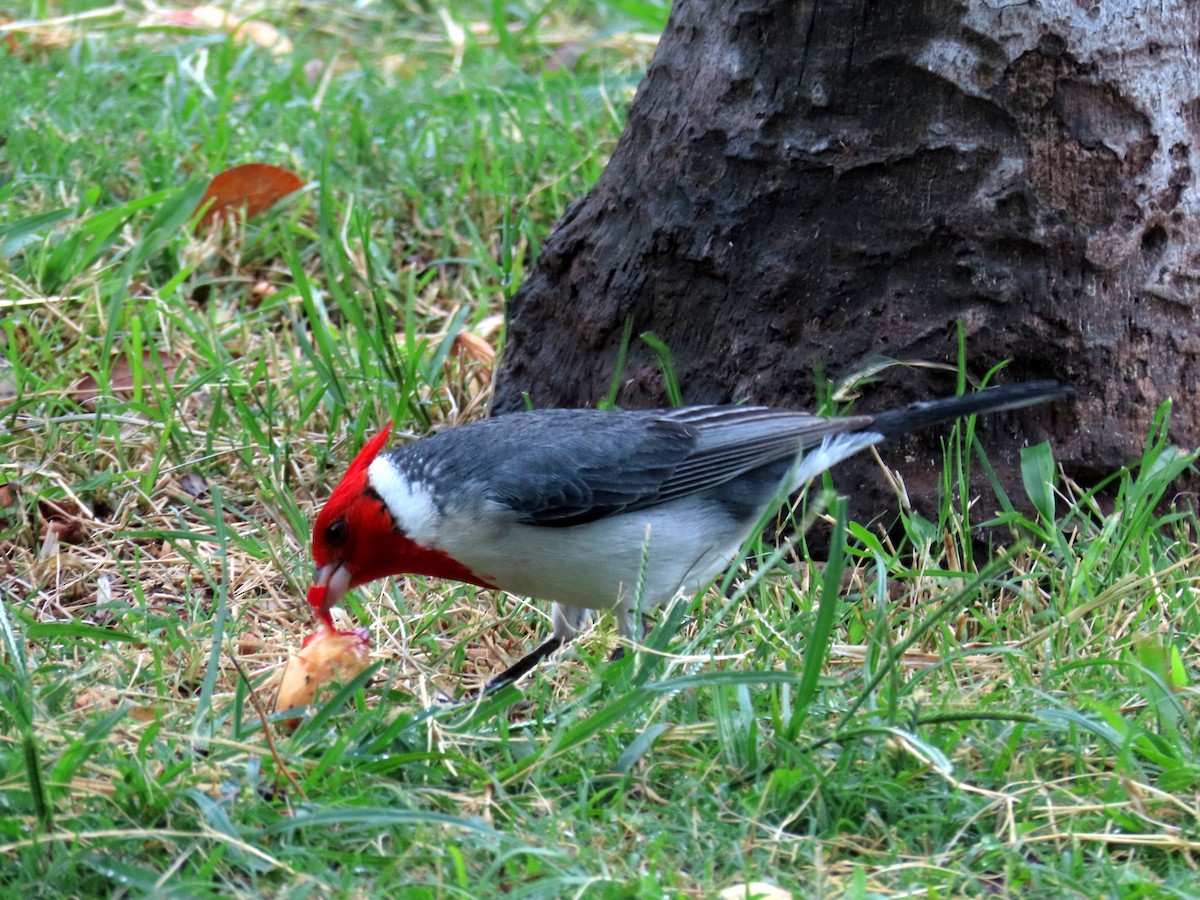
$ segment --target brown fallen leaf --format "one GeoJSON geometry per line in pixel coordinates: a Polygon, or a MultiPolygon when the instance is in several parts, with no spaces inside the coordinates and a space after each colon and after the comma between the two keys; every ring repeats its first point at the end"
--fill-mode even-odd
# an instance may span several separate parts
{"type": "Polygon", "coordinates": [[[489,342],[484,338],[468,332],[461,332],[455,337],[451,350],[452,354],[460,358],[488,366],[493,365],[495,358],[495,351],[489,342]]]}
{"type": "Polygon", "coordinates": [[[80,544],[87,543],[93,516],[74,500],[39,498],[37,502],[37,508],[42,520],[39,531],[44,541],[42,551],[42,557],[53,556],[57,551],[57,543],[80,544]]]}
{"type": "Polygon", "coordinates": [[[187,494],[194,498],[198,498],[204,494],[209,490],[209,486],[206,480],[200,475],[194,472],[190,472],[183,475],[179,480],[179,487],[187,494]]]}
{"type": "Polygon", "coordinates": [[[189,8],[156,10],[142,22],[142,27],[153,27],[165,24],[172,27],[229,32],[234,40],[244,40],[268,50],[278,57],[291,52],[293,48],[291,41],[272,25],[257,19],[242,19],[218,7],[204,4],[189,8]]]}
{"type": "Polygon", "coordinates": [[[114,707],[119,704],[119,697],[110,689],[87,688],[77,695],[72,706],[77,710],[87,708],[100,709],[114,707]]]}
{"type": "Polygon", "coordinates": [[[78,545],[87,544],[88,532],[82,519],[66,519],[58,517],[52,517],[46,521],[47,532],[53,532],[59,542],[78,545]]]}
{"type": "Polygon", "coordinates": [[[251,288],[246,297],[247,301],[251,307],[257,307],[266,299],[277,293],[279,289],[274,285],[266,281],[257,281],[251,288]]]}
{"type": "MultiPolygon", "coordinates": [[[[87,688],[76,697],[73,704],[75,710],[88,710],[94,712],[111,710],[120,704],[122,698],[116,689],[109,687],[87,688]]],[[[137,704],[130,706],[127,710],[127,714],[136,721],[142,723],[150,722],[157,718],[161,715],[161,709],[153,705],[137,704]]]]}
{"type": "Polygon", "coordinates": [[[134,705],[129,710],[129,715],[135,720],[141,723],[149,723],[160,717],[162,711],[159,707],[151,705],[134,705]]]}
{"type": "MultiPolygon", "coordinates": [[[[304,640],[301,650],[290,658],[283,672],[274,706],[277,711],[286,711],[310,705],[314,700],[319,689],[327,684],[348,682],[370,665],[369,637],[365,629],[354,631],[340,631],[322,628],[304,640]]],[[[299,717],[280,723],[288,730],[294,729],[300,722],[299,717]]]]}
{"type": "Polygon", "coordinates": [[[792,892],[766,882],[751,882],[732,885],[720,891],[716,896],[721,900],[792,900],[793,896],[792,892]]]}
{"type": "Polygon", "coordinates": [[[264,212],[284,197],[302,188],[305,182],[292,172],[277,166],[251,163],[231,168],[215,176],[209,184],[197,208],[201,209],[211,200],[210,204],[197,225],[207,227],[219,220],[234,219],[241,208],[245,207],[245,217],[249,218],[264,212]]]}
{"type": "MultiPolygon", "coordinates": [[[[171,381],[183,361],[179,357],[163,352],[143,351],[141,369],[145,376],[150,379],[158,379],[160,367],[164,383],[171,381]]],[[[133,367],[128,356],[122,355],[112,365],[109,376],[109,389],[112,395],[119,398],[127,398],[132,396],[135,386],[133,367]]],[[[90,403],[95,401],[99,395],[99,382],[93,375],[86,375],[77,382],[69,393],[82,403],[90,403]]]]}
{"type": "Polygon", "coordinates": [[[10,55],[15,56],[19,53],[21,46],[16,35],[12,32],[2,27],[16,20],[7,15],[0,14],[0,46],[5,47],[10,55]]]}

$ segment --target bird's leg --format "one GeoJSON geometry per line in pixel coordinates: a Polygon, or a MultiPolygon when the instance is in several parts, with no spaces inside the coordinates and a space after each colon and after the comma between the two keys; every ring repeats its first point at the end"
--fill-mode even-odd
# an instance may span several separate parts
{"type": "MultiPolygon", "coordinates": [[[[618,614],[618,626],[621,637],[631,641],[634,640],[634,634],[636,627],[636,623],[640,621],[640,633],[639,640],[643,642],[649,629],[647,619],[643,616],[639,616],[631,610],[618,614]]],[[[625,657],[625,643],[620,643],[613,651],[609,658],[609,662],[617,662],[625,657]]]]}
{"type": "Polygon", "coordinates": [[[587,624],[591,616],[590,610],[564,606],[556,602],[552,608],[553,632],[551,637],[530,653],[523,657],[511,666],[488,681],[481,694],[487,694],[509,683],[517,681],[534,668],[537,664],[574,638],[587,624]]]}
{"type": "Polygon", "coordinates": [[[481,693],[486,694],[490,693],[509,683],[517,681],[529,672],[543,659],[558,650],[564,642],[560,637],[551,637],[533,651],[523,657],[514,664],[488,681],[481,693]]]}

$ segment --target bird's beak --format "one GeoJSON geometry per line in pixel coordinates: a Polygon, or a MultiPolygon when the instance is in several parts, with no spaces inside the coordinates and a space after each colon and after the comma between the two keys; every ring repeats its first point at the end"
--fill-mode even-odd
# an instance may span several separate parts
{"type": "Polygon", "coordinates": [[[343,564],[328,564],[317,569],[314,575],[313,584],[307,596],[308,601],[320,621],[329,628],[333,628],[330,610],[341,603],[350,588],[351,574],[343,564]]]}

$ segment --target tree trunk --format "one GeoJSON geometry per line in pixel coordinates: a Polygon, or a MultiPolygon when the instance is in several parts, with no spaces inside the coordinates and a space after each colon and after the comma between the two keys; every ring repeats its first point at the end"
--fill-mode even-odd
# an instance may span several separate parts
{"type": "MultiPolygon", "coordinates": [[[[509,308],[508,341],[497,380],[495,411],[521,409],[526,392],[535,406],[588,406],[607,394],[627,318],[669,345],[687,402],[747,401],[811,408],[820,376],[838,380],[881,357],[956,365],[960,322],[972,376],[1011,358],[1005,381],[1052,376],[1076,384],[1073,402],[1010,414],[979,424],[991,461],[1012,484],[1022,439],[1053,439],[1056,457],[1081,478],[1109,472],[1138,454],[1156,405],[1174,395],[1173,437],[1188,446],[1200,443],[1195,397],[1200,358],[1196,313],[1200,289],[1200,197],[1195,178],[1200,120],[1200,3],[1183,0],[1150,5],[1097,0],[873,2],[709,2],[678,0],[610,163],[594,190],[567,210],[509,308]]],[[[953,375],[891,369],[860,400],[860,409],[876,409],[954,390],[953,375]]],[[[924,435],[887,454],[919,504],[936,492],[938,435],[924,435]]],[[[634,338],[618,402],[628,407],[665,404],[655,352],[634,338]]],[[[838,483],[864,485],[858,513],[890,508],[870,459],[841,466],[838,483]]]]}

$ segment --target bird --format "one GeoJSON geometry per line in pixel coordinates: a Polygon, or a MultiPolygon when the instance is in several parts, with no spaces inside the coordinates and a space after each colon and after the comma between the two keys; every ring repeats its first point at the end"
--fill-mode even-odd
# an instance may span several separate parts
{"type": "Polygon", "coordinates": [[[595,611],[615,612],[622,637],[639,635],[640,613],[707,585],[729,566],[765,516],[811,479],[845,459],[889,438],[975,414],[1012,410],[1070,395],[1073,388],[1054,381],[1028,381],[922,402],[882,412],[829,418],[791,409],[743,405],[704,405],[652,410],[544,409],[488,418],[389,449],[390,423],[361,449],[317,516],[312,536],[314,580],[307,599],[323,628],[333,629],[331,611],[351,589],[387,576],[409,574],[452,580],[553,602],[551,635],[542,645],[486,683],[485,693],[519,678],[575,636],[595,611]]]}

